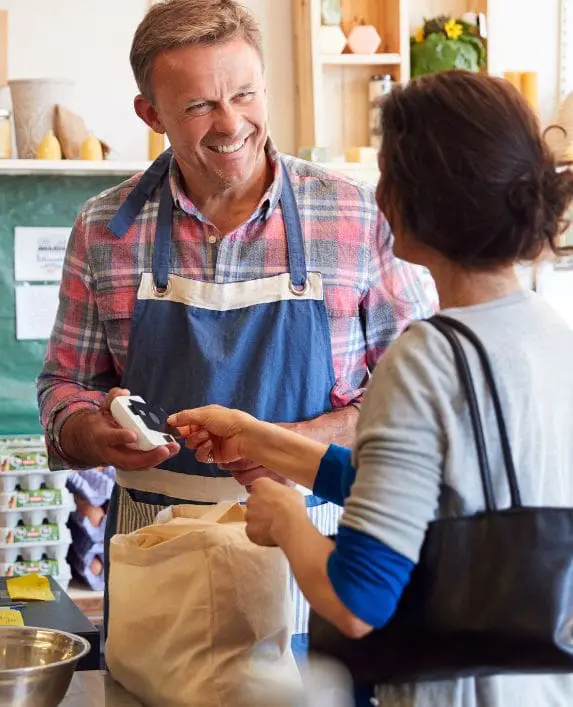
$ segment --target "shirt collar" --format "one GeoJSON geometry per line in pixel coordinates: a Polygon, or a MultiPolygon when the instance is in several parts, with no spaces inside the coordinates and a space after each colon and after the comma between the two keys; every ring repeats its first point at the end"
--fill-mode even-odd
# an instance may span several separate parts
{"type": "MultiPolygon", "coordinates": [[[[268,138],[265,148],[266,155],[273,168],[273,180],[254,211],[246,222],[250,222],[259,219],[265,221],[269,219],[279,202],[282,190],[282,176],[280,155],[272,140],[268,138]]],[[[171,191],[175,206],[189,215],[193,216],[203,223],[210,224],[209,220],[203,215],[186,194],[183,188],[183,182],[181,173],[174,156],[172,156],[169,168],[169,179],[171,191]]]]}

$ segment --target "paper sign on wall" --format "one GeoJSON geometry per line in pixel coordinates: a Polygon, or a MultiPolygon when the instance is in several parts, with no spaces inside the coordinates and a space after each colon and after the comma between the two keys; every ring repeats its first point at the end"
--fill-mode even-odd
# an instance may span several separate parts
{"type": "Polygon", "coordinates": [[[16,227],[14,238],[15,268],[15,281],[50,281],[59,282],[61,279],[65,253],[70,234],[71,228],[16,227]]]}
{"type": "Polygon", "coordinates": [[[21,340],[40,340],[49,339],[57,312],[59,297],[59,285],[17,285],[16,290],[16,339],[21,340]]]}

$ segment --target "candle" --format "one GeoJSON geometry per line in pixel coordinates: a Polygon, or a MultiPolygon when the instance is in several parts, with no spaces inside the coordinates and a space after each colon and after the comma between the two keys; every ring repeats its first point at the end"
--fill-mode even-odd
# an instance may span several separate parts
{"type": "Polygon", "coordinates": [[[149,128],[148,155],[150,161],[155,160],[165,149],[165,138],[164,134],[157,133],[149,128]]]}
{"type": "Polygon", "coordinates": [[[535,112],[537,112],[539,108],[538,93],[538,77],[536,72],[530,72],[523,72],[521,75],[521,92],[523,96],[529,103],[535,112]]]}
{"type": "Polygon", "coordinates": [[[516,71],[505,71],[504,74],[504,78],[508,81],[520,91],[521,91],[521,80],[520,73],[516,71]]]}

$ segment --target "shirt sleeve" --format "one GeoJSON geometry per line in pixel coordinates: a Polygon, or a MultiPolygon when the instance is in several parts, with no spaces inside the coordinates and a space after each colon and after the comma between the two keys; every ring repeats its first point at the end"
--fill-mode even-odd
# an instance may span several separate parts
{"type": "Polygon", "coordinates": [[[407,263],[394,257],[392,250],[393,237],[387,219],[379,212],[377,222],[373,233],[370,251],[369,287],[362,299],[360,306],[366,346],[366,360],[369,371],[373,371],[379,358],[411,322],[429,317],[438,309],[438,299],[434,283],[428,271],[424,268],[407,263]]]}
{"type": "Polygon", "coordinates": [[[453,355],[446,340],[429,325],[419,323],[411,326],[390,348],[380,360],[366,394],[357,430],[357,438],[353,458],[357,473],[341,522],[343,526],[372,537],[413,562],[417,562],[429,523],[436,517],[442,483],[442,473],[447,443],[445,427],[447,411],[452,409],[452,397],[455,383],[453,355]]]}
{"type": "Polygon", "coordinates": [[[331,553],[327,565],[327,573],[334,590],[341,601],[353,614],[374,628],[382,628],[392,617],[415,566],[413,562],[391,548],[372,537],[342,525],[337,536],[335,550],[331,553]]]}
{"type": "Polygon", "coordinates": [[[103,326],[99,318],[95,295],[95,283],[90,263],[84,210],[78,217],[72,229],[66,253],[59,296],[59,304],[56,319],[48,345],[44,365],[37,382],[37,390],[41,422],[45,430],[50,464],[51,468],[70,468],[70,463],[60,446],[59,435],[64,422],[75,412],[85,409],[97,409],[108,390],[119,382],[107,344],[103,326]]]}
{"type": "Polygon", "coordinates": [[[344,505],[345,499],[349,496],[351,487],[355,479],[356,471],[352,464],[352,450],[331,444],[321,460],[312,492],[317,496],[340,506],[344,505]]]}

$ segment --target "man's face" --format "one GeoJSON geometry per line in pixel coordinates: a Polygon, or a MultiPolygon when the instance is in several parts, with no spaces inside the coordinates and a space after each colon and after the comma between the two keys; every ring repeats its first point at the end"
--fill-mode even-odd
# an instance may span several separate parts
{"type": "Polygon", "coordinates": [[[266,93],[262,63],[257,51],[241,38],[223,44],[188,46],[166,51],[155,57],[150,79],[153,95],[153,104],[142,98],[136,99],[136,110],[144,121],[167,134],[178,162],[192,189],[196,183],[202,192],[220,193],[228,189],[248,184],[265,163],[264,148],[268,135],[266,93]]]}

